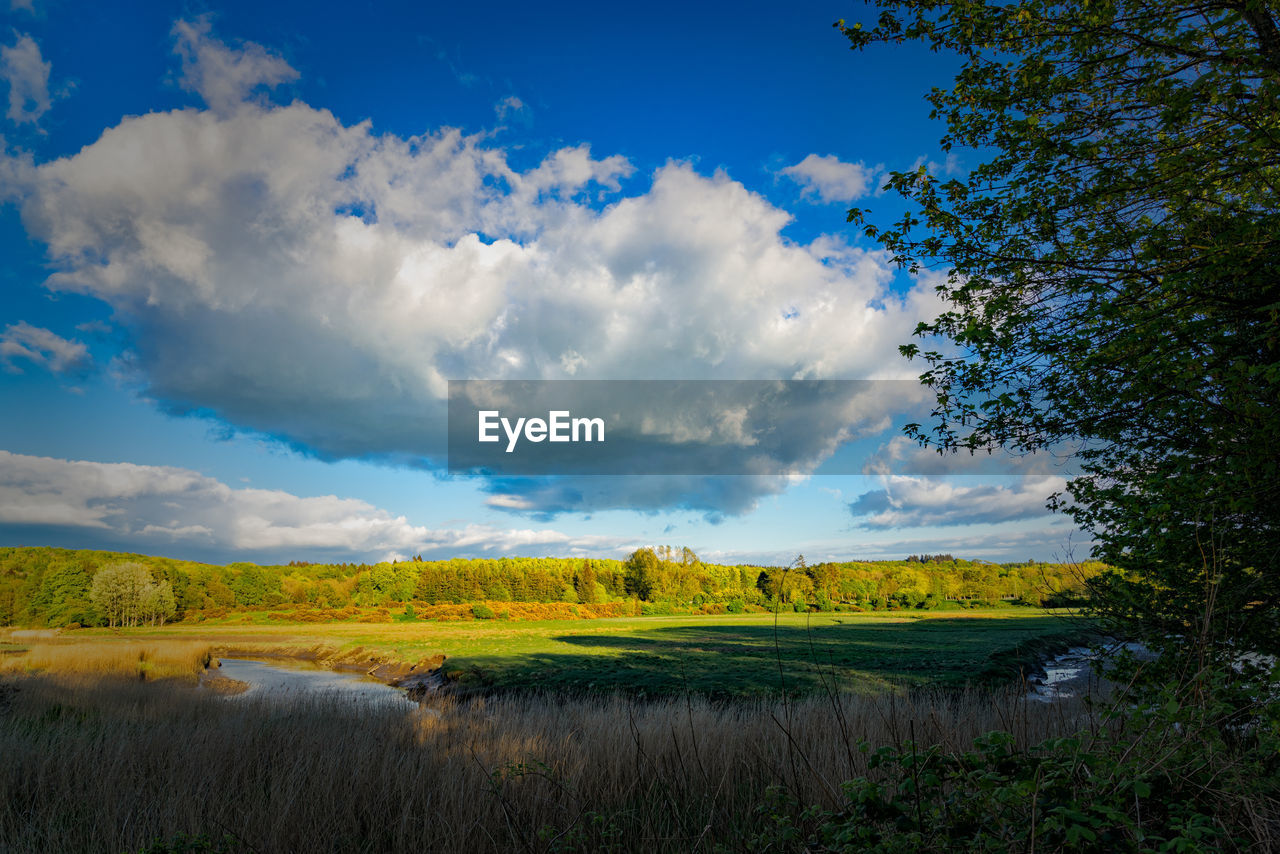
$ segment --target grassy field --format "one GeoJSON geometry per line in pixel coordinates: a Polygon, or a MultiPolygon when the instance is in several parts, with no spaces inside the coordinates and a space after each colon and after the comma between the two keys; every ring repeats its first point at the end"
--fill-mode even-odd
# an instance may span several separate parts
{"type": "Polygon", "coordinates": [[[871,755],[858,747],[900,744],[909,734],[960,751],[983,732],[1011,727],[1022,746],[1070,731],[1082,709],[1029,702],[1013,692],[821,697],[719,703],[696,697],[637,702],[625,696],[566,697],[534,692],[465,699],[442,698],[423,710],[354,706],[336,699],[228,703],[187,683],[38,675],[0,678],[0,850],[21,854],[50,851],[251,854],[270,852],[411,852],[437,850],[489,852],[649,852],[802,850],[771,838],[779,821],[796,822],[802,804],[837,810],[844,802],[839,783],[872,772],[871,755]],[[213,849],[180,843],[179,833],[227,840],[213,849]],[[795,808],[769,806],[782,788],[797,798],[795,808]]]}
{"type": "Polygon", "coordinates": [[[481,689],[534,688],[624,692],[640,696],[672,695],[688,691],[718,698],[821,692],[831,688],[863,694],[928,686],[948,687],[1011,677],[1039,651],[1083,634],[1088,627],[1076,620],[1031,610],[1011,609],[986,612],[815,614],[747,615],[618,618],[601,620],[290,624],[200,624],[120,631],[84,630],[60,634],[56,642],[118,643],[145,639],[202,642],[222,651],[281,652],[358,661],[360,654],[413,663],[445,657],[444,670],[463,686],[481,689]]]}
{"type": "Polygon", "coordinates": [[[0,850],[228,854],[303,851],[731,852],[867,850],[860,842],[886,835],[887,850],[956,850],[980,828],[983,850],[1279,850],[1271,741],[1252,754],[1230,751],[1215,727],[1177,703],[1109,708],[1077,698],[1041,704],[1019,687],[955,688],[1028,652],[1085,632],[1079,622],[1031,611],[818,615],[754,616],[639,618],[594,621],[185,625],[124,631],[6,632],[0,647],[0,850]],[[228,700],[195,684],[203,659],[221,649],[315,657],[327,664],[438,660],[493,692],[431,694],[417,707],[355,705],[334,696],[228,700]]]}

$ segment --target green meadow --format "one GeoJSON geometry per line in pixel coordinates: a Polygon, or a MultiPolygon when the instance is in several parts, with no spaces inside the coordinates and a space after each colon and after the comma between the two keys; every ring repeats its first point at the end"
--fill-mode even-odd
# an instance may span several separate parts
{"type": "Polygon", "coordinates": [[[1087,634],[1089,626],[1075,617],[1024,608],[974,612],[701,615],[538,621],[421,621],[409,623],[223,624],[210,623],[124,630],[76,630],[59,636],[107,643],[144,638],[205,641],[221,652],[263,653],[355,659],[361,651],[379,659],[412,663],[444,657],[443,672],[462,688],[486,690],[537,688],[659,696],[690,692],[717,697],[823,692],[832,689],[861,693],[1012,680],[1039,655],[1087,634]]]}

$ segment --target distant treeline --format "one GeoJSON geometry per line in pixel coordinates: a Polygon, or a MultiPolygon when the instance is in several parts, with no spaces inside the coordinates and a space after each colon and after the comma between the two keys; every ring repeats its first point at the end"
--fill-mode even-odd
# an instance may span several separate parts
{"type": "Polygon", "coordinates": [[[0,548],[0,625],[106,625],[109,618],[91,596],[94,576],[104,568],[132,562],[146,568],[156,586],[172,589],[175,620],[207,612],[281,607],[318,610],[370,606],[384,607],[499,602],[594,604],[634,600],[644,612],[666,613],[672,608],[710,608],[735,612],[781,604],[796,610],[935,608],[950,602],[974,606],[1009,602],[1045,606],[1071,604],[1082,595],[1084,580],[1105,568],[1099,564],[990,563],[929,556],[900,561],[855,561],[788,568],[703,563],[690,549],[640,549],[627,560],[566,558],[457,559],[434,561],[417,559],[369,564],[316,564],[299,562],[273,567],[240,562],[222,566],[118,552],[30,547],[0,548]]]}

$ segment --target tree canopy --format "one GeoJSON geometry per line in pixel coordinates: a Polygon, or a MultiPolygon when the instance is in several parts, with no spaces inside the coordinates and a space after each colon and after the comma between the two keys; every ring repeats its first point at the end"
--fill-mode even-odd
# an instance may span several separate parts
{"type": "Polygon", "coordinates": [[[785,572],[785,583],[761,588],[762,566],[703,563],[687,549],[641,548],[628,559],[530,558],[415,560],[370,564],[212,565],[141,555],[50,548],[0,547],[0,623],[44,626],[93,625],[224,616],[230,610],[270,610],[280,619],[346,619],[360,608],[380,610],[412,604],[414,609],[475,603],[585,604],[590,606],[629,603],[662,611],[720,606],[739,614],[744,608],[772,608],[779,603],[818,609],[885,609],[938,607],[949,601],[962,607],[987,607],[1003,601],[1055,607],[1079,602],[1084,581],[1104,569],[1100,563],[1082,566],[1028,562],[1000,564],[962,559],[924,564],[907,560],[828,562],[785,572]],[[118,585],[136,591],[136,596],[113,598],[118,585]]]}
{"type": "Polygon", "coordinates": [[[1095,555],[1120,570],[1096,581],[1099,611],[1157,638],[1172,634],[1277,651],[1280,610],[1280,393],[1280,34],[1275,3],[1256,0],[1109,0],[1004,2],[876,2],[882,13],[873,27],[838,22],[854,49],[911,41],[956,54],[963,65],[950,86],[934,88],[926,98],[946,127],[941,148],[982,160],[963,178],[946,178],[928,167],[893,174],[890,184],[911,203],[909,212],[886,229],[866,222],[866,210],[849,215],[909,269],[946,269],[939,291],[949,306],[901,350],[927,363],[922,379],[937,393],[933,424],[912,426],[916,438],[945,450],[1005,447],[1020,452],[1070,447],[1082,471],[1056,503],[1095,538],[1095,555]]]}
{"type": "Polygon", "coordinates": [[[106,616],[109,626],[136,626],[143,622],[162,623],[176,612],[176,602],[170,582],[166,580],[156,583],[146,567],[135,561],[105,566],[94,574],[89,590],[89,596],[93,604],[106,616]]]}

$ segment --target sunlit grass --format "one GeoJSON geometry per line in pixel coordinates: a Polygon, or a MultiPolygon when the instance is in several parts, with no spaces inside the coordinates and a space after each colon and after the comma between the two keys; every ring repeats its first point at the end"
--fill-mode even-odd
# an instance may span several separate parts
{"type": "Polygon", "coordinates": [[[595,620],[296,624],[254,625],[179,625],[125,632],[79,632],[75,634],[117,643],[120,637],[195,640],[212,644],[216,653],[261,656],[279,654],[351,666],[391,660],[418,666],[443,661],[445,671],[461,686],[484,690],[529,687],[671,695],[689,691],[720,697],[776,695],[783,691],[821,693],[832,680],[844,690],[870,692],[944,686],[1017,677],[1019,662],[1034,659],[1037,648],[1079,637],[1089,629],[1079,621],[1031,610],[1006,609],[992,612],[911,612],[778,615],[756,614],[742,615],[614,618],[595,620]]]}
{"type": "Polygon", "coordinates": [[[10,654],[0,655],[0,674],[42,673],[125,677],[141,679],[184,679],[194,681],[211,661],[211,646],[208,642],[193,640],[106,641],[99,639],[60,640],[51,637],[35,640],[10,654]]]}

